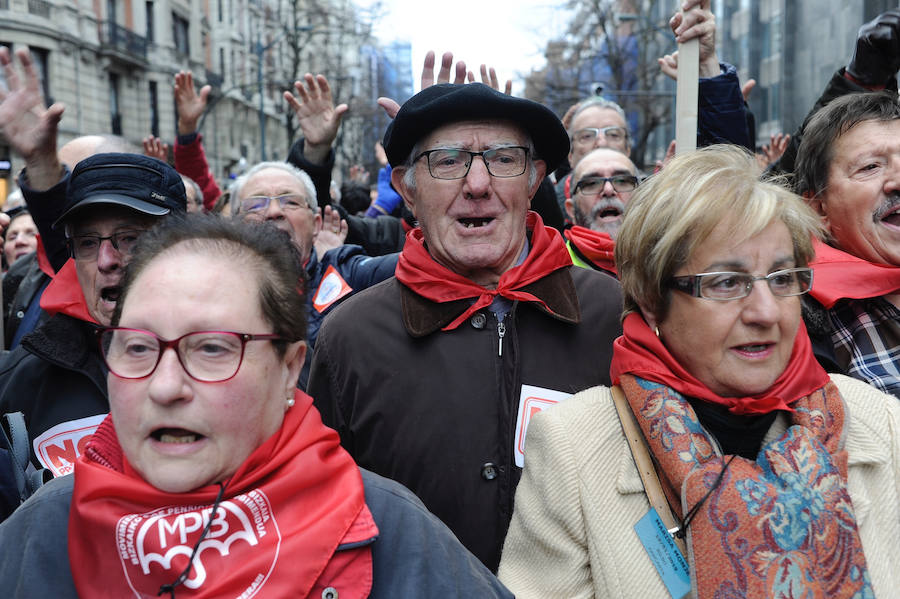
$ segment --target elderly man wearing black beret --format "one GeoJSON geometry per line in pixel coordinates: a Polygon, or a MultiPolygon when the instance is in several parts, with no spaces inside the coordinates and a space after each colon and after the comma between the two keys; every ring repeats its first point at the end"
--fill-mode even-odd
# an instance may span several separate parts
{"type": "Polygon", "coordinates": [[[621,294],[616,280],[597,272],[573,268],[560,235],[529,210],[529,201],[546,172],[556,167],[569,151],[567,134],[556,115],[538,103],[505,95],[481,84],[439,84],[426,88],[403,105],[383,139],[392,170],[392,182],[420,225],[410,231],[394,277],[352,297],[328,316],[320,330],[308,386],[327,424],[339,430],[343,444],[361,465],[405,484],[490,568],[496,571],[520,473],[524,435],[531,413],[591,385],[608,384],[612,342],[620,333],[621,294]]]}

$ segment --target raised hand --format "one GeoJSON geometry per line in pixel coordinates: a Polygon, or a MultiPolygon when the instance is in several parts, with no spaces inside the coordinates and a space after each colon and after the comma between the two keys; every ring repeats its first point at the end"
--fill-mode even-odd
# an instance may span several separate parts
{"type": "Polygon", "coordinates": [[[21,49],[14,53],[22,67],[24,77],[20,78],[8,49],[0,46],[0,66],[3,70],[7,85],[6,89],[0,89],[0,135],[14,151],[25,158],[29,185],[38,190],[45,190],[58,182],[63,172],[57,156],[57,143],[58,125],[63,115],[64,107],[60,102],[46,108],[38,75],[28,49],[21,49]]]}
{"type": "Polygon", "coordinates": [[[303,80],[299,80],[294,83],[297,96],[288,91],[284,92],[283,96],[295,113],[304,139],[304,156],[312,162],[319,163],[324,162],[336,137],[343,116],[348,110],[347,104],[334,105],[330,86],[325,76],[306,73],[303,80]]]}
{"type": "Polygon", "coordinates": [[[145,155],[162,161],[167,163],[168,157],[168,152],[169,146],[160,139],[151,135],[142,140],[142,144],[145,155]]]}
{"type": "Polygon", "coordinates": [[[185,135],[195,132],[199,121],[206,107],[209,94],[212,86],[206,85],[196,92],[191,71],[181,71],[174,76],[174,96],[178,117],[178,135],[185,135]]]}
{"type": "Polygon", "coordinates": [[[900,10],[895,9],[886,12],[866,23],[859,29],[857,41],[853,56],[845,71],[862,85],[876,87],[885,85],[900,69],[900,10]]]}

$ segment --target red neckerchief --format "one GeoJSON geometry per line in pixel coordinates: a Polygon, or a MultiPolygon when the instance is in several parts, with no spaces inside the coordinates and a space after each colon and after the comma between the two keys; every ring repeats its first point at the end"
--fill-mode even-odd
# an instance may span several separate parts
{"type": "MultiPolygon", "coordinates": [[[[287,411],[281,429],[254,451],[225,484],[225,490],[211,528],[194,559],[189,579],[175,589],[178,597],[235,597],[240,596],[307,597],[324,571],[333,575],[332,559],[344,562],[336,577],[344,582],[348,576],[372,584],[371,545],[334,556],[339,544],[362,543],[379,534],[366,505],[359,467],[339,444],[337,432],[324,426],[309,396],[297,390],[294,406],[287,411]]],[[[76,464],[68,534],[69,560],[78,596],[109,597],[156,596],[161,585],[173,582],[187,565],[190,553],[210,515],[220,487],[216,484],[177,494],[163,492],[143,480],[125,460],[110,417],[100,425],[76,464]]]]}
{"type": "Polygon", "coordinates": [[[74,258],[69,258],[62,268],[58,271],[41,296],[40,307],[51,316],[58,313],[62,313],[80,320],[92,323],[98,323],[89,313],[85,298],[78,280],[74,258]]]}
{"type": "Polygon", "coordinates": [[[756,460],[721,455],[707,431],[703,428],[687,398],[667,387],[627,375],[621,377],[622,389],[642,431],[672,505],[687,522],[692,584],[699,599],[722,597],[786,597],[799,588],[803,597],[873,597],[863,549],[848,489],[848,453],[844,447],[845,415],[843,399],[835,384],[829,381],[823,387],[794,401],[790,427],[782,436],[763,445],[756,460]]]}
{"type": "Polygon", "coordinates": [[[671,354],[638,313],[631,313],[625,319],[623,325],[623,335],[615,340],[610,372],[613,384],[619,384],[620,375],[629,374],[666,385],[687,396],[725,406],[731,413],[752,415],[769,413],[774,410],[791,410],[790,404],[824,386],[830,379],[814,357],[806,328],[801,321],[789,362],[784,371],[767,391],[751,397],[721,397],[714,393],[685,369],[671,354]]]}
{"type": "Polygon", "coordinates": [[[816,258],[809,265],[814,268],[814,279],[810,294],[826,308],[831,308],[840,298],[859,299],[878,297],[897,292],[900,288],[900,267],[869,262],[830,246],[815,239],[814,244],[816,258]]]}
{"type": "Polygon", "coordinates": [[[554,229],[545,227],[537,213],[528,211],[525,227],[532,233],[530,250],[523,263],[508,270],[501,275],[496,289],[487,289],[437,263],[428,252],[424,244],[424,237],[421,228],[415,228],[407,234],[407,239],[399,258],[395,273],[397,280],[422,297],[440,303],[470,298],[478,298],[470,307],[442,330],[453,330],[473,313],[490,304],[497,295],[513,300],[537,302],[550,312],[549,308],[539,297],[519,289],[536,281],[556,270],[573,265],[559,233],[554,229]]]}
{"type": "Polygon", "coordinates": [[[565,237],[571,241],[579,252],[592,264],[608,272],[617,273],[614,258],[615,241],[606,233],[594,231],[584,227],[575,225],[565,231],[565,237]]]}

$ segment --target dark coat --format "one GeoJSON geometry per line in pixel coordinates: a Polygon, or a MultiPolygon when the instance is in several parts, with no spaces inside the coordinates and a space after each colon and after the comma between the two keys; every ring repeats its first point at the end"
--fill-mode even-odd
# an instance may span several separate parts
{"type": "Polygon", "coordinates": [[[514,492],[522,470],[514,462],[514,441],[521,386],[525,384],[570,393],[598,385],[608,385],[613,340],[621,334],[622,295],[618,281],[597,272],[572,267],[559,270],[525,288],[544,300],[557,316],[551,315],[535,303],[514,302],[506,319],[501,351],[496,316],[484,308],[451,332],[440,330],[469,306],[467,300],[438,304],[422,298],[392,278],[348,299],[327,318],[320,331],[310,374],[309,390],[326,423],[338,430],[343,444],[360,465],[407,485],[485,565],[495,571],[513,507],[514,492]]]}
{"type": "MultiPolygon", "coordinates": [[[[22,411],[25,416],[31,441],[52,427],[84,418],[109,413],[109,408],[106,381],[107,370],[103,361],[93,332],[95,325],[58,313],[37,329],[23,338],[21,345],[5,356],[0,364],[0,412],[22,411]]],[[[32,446],[32,459],[36,460],[32,446]]]]}
{"type": "MultiPolygon", "coordinates": [[[[372,544],[373,584],[370,599],[419,598],[493,598],[512,599],[512,595],[470,554],[462,547],[445,526],[426,510],[411,493],[397,484],[362,470],[366,502],[379,529],[379,535],[372,544]]],[[[72,578],[67,545],[68,518],[74,482],[73,475],[52,480],[0,526],[0,586],[4,591],[3,596],[12,599],[29,599],[34,597],[77,598],[72,578]]]]}

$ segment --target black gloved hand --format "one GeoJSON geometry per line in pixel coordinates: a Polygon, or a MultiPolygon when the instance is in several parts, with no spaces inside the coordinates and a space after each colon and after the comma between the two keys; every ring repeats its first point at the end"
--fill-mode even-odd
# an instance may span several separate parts
{"type": "Polygon", "coordinates": [[[853,56],[845,71],[863,85],[886,85],[900,68],[900,10],[890,10],[866,23],[860,28],[853,56]]]}

